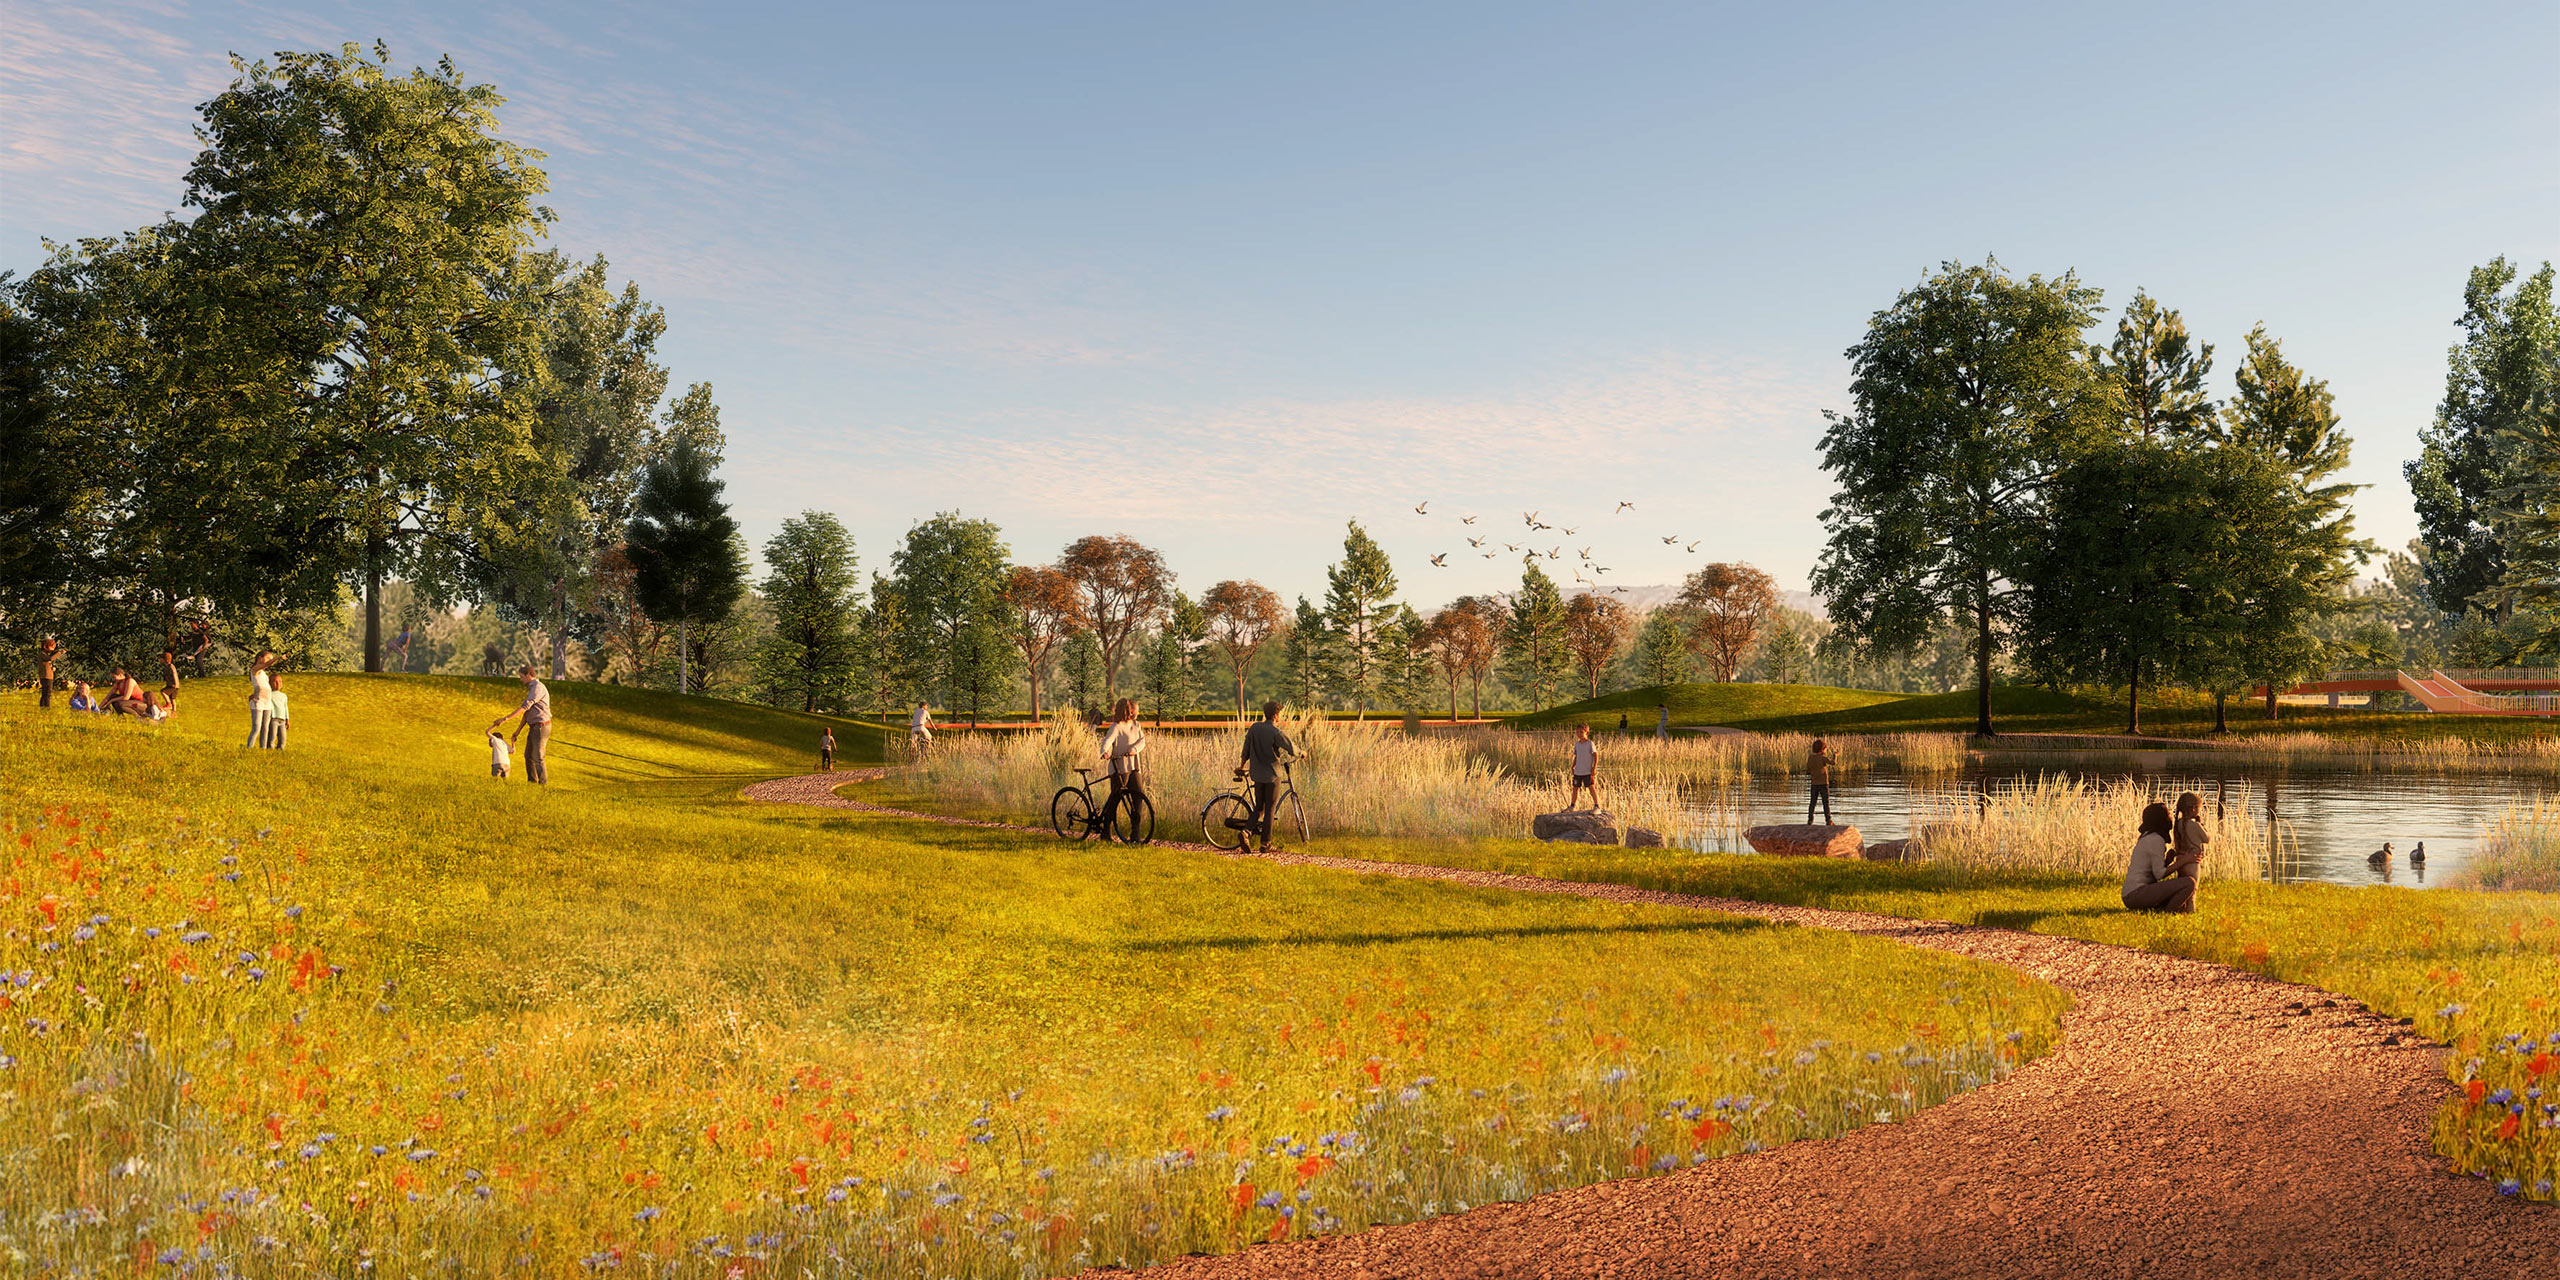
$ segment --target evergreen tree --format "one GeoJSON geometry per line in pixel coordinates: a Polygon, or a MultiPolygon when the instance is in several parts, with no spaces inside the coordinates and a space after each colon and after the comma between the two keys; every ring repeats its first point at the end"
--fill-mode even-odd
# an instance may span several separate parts
{"type": "Polygon", "coordinates": [[[1088,717],[1109,695],[1109,686],[1105,675],[1102,651],[1090,631],[1078,627],[1069,633],[1064,642],[1060,663],[1062,679],[1074,706],[1088,717]]]}
{"type": "Polygon", "coordinates": [[[1551,705],[1553,693],[1567,671],[1570,658],[1565,639],[1566,605],[1553,580],[1534,562],[1526,562],[1519,591],[1512,597],[1504,640],[1505,667],[1513,688],[1527,698],[1532,711],[1551,705]]]}
{"type": "Polygon", "coordinates": [[[2536,438],[2531,422],[2538,403],[2560,391],[2560,319],[2555,319],[2552,264],[2519,281],[2519,269],[2501,257],[2471,272],[2465,291],[2462,342],[2450,350],[2446,392],[2432,425],[2421,432],[2422,456],[2404,464],[2404,474],[2416,498],[2429,596],[2443,613],[2458,616],[2485,604],[2494,610],[2509,607],[2503,594],[2487,600],[2506,579],[2510,551],[2495,514],[2502,494],[2514,489],[2531,459],[2524,446],[2536,438]]]}
{"type": "Polygon", "coordinates": [[[852,539],[835,516],[819,511],[808,511],[786,521],[763,551],[770,572],[762,588],[776,624],[757,659],[758,680],[776,706],[797,704],[802,711],[841,710],[847,703],[855,664],[856,560],[852,539]]]}
{"type": "Polygon", "coordinates": [[[916,686],[906,665],[911,648],[907,633],[907,617],[899,585],[875,573],[870,584],[868,607],[861,609],[855,621],[854,679],[859,692],[868,693],[879,716],[890,722],[903,710],[916,686]]]}
{"type": "Polygon", "coordinates": [[[2261,324],[2248,335],[2248,357],[2237,374],[2238,394],[2225,417],[2228,441],[2271,463],[2286,480],[2281,501],[2244,513],[2238,523],[2253,530],[2241,569],[2247,572],[2222,599],[2231,608],[2228,625],[2212,633],[2216,642],[2202,681],[2217,694],[2216,731],[2224,727],[2224,702],[2245,682],[2265,685],[2267,718],[2278,715],[2277,691],[2326,666],[2329,645],[2318,630],[2346,607],[2353,569],[2374,554],[2372,544],[2354,539],[2348,500],[2356,486],[2332,480],[2349,463],[2350,441],[2341,430],[2328,384],[2291,365],[2261,324]]]}
{"type": "Polygon", "coordinates": [[[1668,607],[1654,609],[1646,617],[1638,634],[1636,645],[1637,672],[1646,686],[1653,687],[1685,682],[1688,678],[1691,658],[1690,627],[1677,610],[1668,607]]]}
{"type": "Polygon", "coordinates": [[[678,693],[689,692],[692,627],[725,619],[745,592],[747,568],[738,543],[738,530],[721,495],[725,485],[712,474],[715,458],[688,437],[653,461],[645,474],[626,535],[633,596],[648,619],[662,625],[678,630],[678,693]]]}
{"type": "Polygon", "coordinates": [[[1330,658],[1334,648],[1323,613],[1302,596],[1297,600],[1292,624],[1283,642],[1283,677],[1297,707],[1311,712],[1321,705],[1321,696],[1334,682],[1330,658]]]}
{"type": "Polygon", "coordinates": [[[1382,630],[1396,615],[1391,599],[1398,586],[1386,553],[1356,521],[1348,523],[1342,561],[1328,568],[1325,618],[1335,645],[1333,671],[1343,693],[1353,701],[1362,720],[1377,687],[1381,663],[1388,650],[1382,630]]]}
{"type": "Polygon", "coordinates": [[[2110,347],[2090,349],[2089,356],[2125,433],[2142,438],[2178,439],[2209,434],[2215,425],[2216,407],[2204,389],[2212,364],[2212,345],[2194,343],[2178,311],[2164,308],[2146,294],[2139,291],[2120,319],[2115,340],[2110,347]]]}
{"type": "Polygon", "coordinates": [[[1969,624],[1979,734],[1992,733],[1991,687],[2006,635],[2028,606],[2022,575],[2044,535],[2042,490],[2074,446],[2102,428],[2107,402],[2083,354],[2082,338],[2099,296],[2072,277],[2014,279],[1990,261],[1979,268],[1950,263],[1871,319],[1864,339],[1849,351],[1855,411],[1830,418],[1821,449],[1838,488],[1823,517],[1829,538],[1812,578],[1841,639],[1871,654],[1918,650],[1952,616],[1969,624]]]}
{"type": "Polygon", "coordinates": [[[1198,651],[1207,638],[1208,624],[1203,610],[1178,589],[1166,605],[1163,620],[1148,645],[1142,663],[1142,687],[1153,708],[1153,718],[1160,724],[1169,712],[1177,716],[1188,713],[1199,676],[1198,651]]]}

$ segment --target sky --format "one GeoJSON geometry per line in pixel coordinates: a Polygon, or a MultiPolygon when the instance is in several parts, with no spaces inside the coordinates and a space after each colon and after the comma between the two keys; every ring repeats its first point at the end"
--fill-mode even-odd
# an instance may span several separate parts
{"type": "Polygon", "coordinates": [[[912,522],[946,510],[996,520],[1020,562],[1046,561],[1075,536],[1123,532],[1159,548],[1193,595],[1228,577],[1319,598],[1349,520],[1378,536],[1418,608],[1517,583],[1517,544],[1611,584],[1669,584],[1710,559],[1750,561],[1799,590],[1821,549],[1823,411],[1848,408],[1844,355],[1871,315],[1941,262],[1994,257],[2019,274],[2075,271],[2115,308],[2143,288],[2215,344],[2221,397],[2254,323],[2333,389],[2353,447],[2358,532],[2394,549],[2416,533],[2401,469],[2440,398],[2467,271],[2491,258],[2560,259],[2560,4],[1586,4],[476,4],[0,0],[0,269],[27,271],[52,241],[116,233],[178,210],[197,106],[232,81],[230,57],[385,40],[404,65],[445,56],[507,96],[501,131],[547,156],[555,247],[608,262],[666,310],[674,386],[710,381],[724,410],[730,500],[753,542],[808,508],[837,514],[876,571],[912,522]]]}

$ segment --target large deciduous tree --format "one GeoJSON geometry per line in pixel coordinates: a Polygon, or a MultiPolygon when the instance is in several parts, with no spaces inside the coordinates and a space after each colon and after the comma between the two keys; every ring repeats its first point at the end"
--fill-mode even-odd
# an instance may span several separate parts
{"type": "Polygon", "coordinates": [[[763,551],[769,574],[762,588],[775,625],[757,658],[758,676],[768,698],[779,705],[797,704],[802,711],[835,710],[845,707],[856,659],[857,561],[852,538],[833,514],[808,510],[785,522],[763,551]]]}
{"type": "Polygon", "coordinates": [[[2547,262],[2529,277],[2501,256],[2471,272],[2464,293],[2463,340],[2450,350],[2445,394],[2432,424],[2421,432],[2421,456],[2404,464],[2404,474],[2416,499],[2428,593],[2439,610],[2456,616],[2483,607],[2502,614],[2512,603],[2498,589],[2506,579],[2511,551],[2497,515],[2501,497],[2536,460],[2526,450],[2537,437],[2531,425],[2541,403],[2560,391],[2560,319],[2555,319],[2553,266],[2547,262]]]}
{"type": "Polygon", "coordinates": [[[224,326],[206,338],[244,359],[300,373],[272,384],[290,388],[297,478],[320,508],[310,523],[336,535],[328,566],[358,579],[365,593],[365,669],[381,669],[380,583],[401,568],[432,581],[456,579],[473,515],[519,485],[531,460],[539,397],[546,378],[539,299],[546,282],[527,254],[551,213],[534,202],[547,186],[534,154],[497,136],[497,91],[466,82],[450,61],[400,74],[381,45],[369,60],[351,44],[338,53],[282,53],[273,62],[235,63],[240,78],[203,108],[202,151],[188,173],[185,201],[201,211],[181,232],[190,290],[218,303],[224,326]]]}
{"type": "Polygon", "coordinates": [[[1101,654],[1105,699],[1116,693],[1116,682],[1129,638],[1160,612],[1175,582],[1160,553],[1124,535],[1090,535],[1071,543],[1062,554],[1057,566],[1077,583],[1082,598],[1079,625],[1091,634],[1101,654]]]}
{"type": "Polygon", "coordinates": [[[1061,570],[1051,566],[1015,566],[1008,571],[1002,598],[1010,610],[1011,640],[1021,655],[1028,682],[1031,719],[1041,719],[1041,685],[1043,673],[1057,644],[1074,628],[1079,614],[1079,598],[1076,583],[1061,570]]]}
{"type": "Polygon", "coordinates": [[[1263,644],[1286,626],[1286,617],[1277,594],[1251,580],[1225,580],[1216,584],[1202,597],[1201,606],[1207,625],[1207,639],[1232,669],[1236,713],[1240,719],[1249,719],[1245,690],[1246,673],[1263,644]]]}
{"type": "Polygon", "coordinates": [[[1589,592],[1575,596],[1566,606],[1564,622],[1564,643],[1586,680],[1586,696],[1597,698],[1600,676],[1624,646],[1631,625],[1628,611],[1615,600],[1589,592]]]}
{"type": "Polygon", "coordinates": [[[692,629],[727,619],[745,593],[747,573],[736,524],[722,495],[725,486],[713,473],[718,455],[687,435],[653,461],[646,470],[626,536],[623,558],[628,563],[633,599],[649,620],[677,631],[678,693],[691,691],[692,629]]]}
{"type": "Polygon", "coordinates": [[[989,698],[1003,693],[1011,674],[1013,624],[1005,600],[1010,553],[994,523],[945,511],[912,527],[893,557],[892,581],[897,583],[906,620],[907,670],[923,684],[942,691],[947,706],[968,706],[975,720],[989,698]]]}
{"type": "Polygon", "coordinates": [[[1451,722],[1457,722],[1457,686],[1462,675],[1474,681],[1474,718],[1481,718],[1481,682],[1499,651],[1498,605],[1488,608],[1488,602],[1473,596],[1462,597],[1434,613],[1419,631],[1415,643],[1442,671],[1447,681],[1451,722]]]}
{"type": "Polygon", "coordinates": [[[1951,262],[1871,318],[1865,337],[1848,351],[1855,409],[1828,416],[1822,460],[1838,487],[1823,519],[1829,536],[1812,580],[1840,634],[1872,653],[1916,650],[1951,615],[1970,623],[1978,733],[1990,734],[1992,672],[2007,630],[2025,608],[2020,572],[2040,536],[2044,486],[2073,444],[2103,421],[2104,397],[2083,354],[2082,332],[2091,324],[2099,295],[2072,276],[2016,279],[1990,261],[1977,268],[1951,262]]]}
{"type": "Polygon", "coordinates": [[[1719,681],[1732,682],[1751,653],[1765,623],[1779,606],[1774,581],[1768,574],[1745,562],[1716,562],[1688,575],[1678,601],[1691,629],[1692,642],[1714,668],[1719,681]]]}
{"type": "Polygon", "coordinates": [[[1327,568],[1328,590],[1323,608],[1335,648],[1333,670],[1344,692],[1354,700],[1358,718],[1364,719],[1380,673],[1383,631],[1394,616],[1392,598],[1398,586],[1388,556],[1356,520],[1348,523],[1341,561],[1327,568]]]}

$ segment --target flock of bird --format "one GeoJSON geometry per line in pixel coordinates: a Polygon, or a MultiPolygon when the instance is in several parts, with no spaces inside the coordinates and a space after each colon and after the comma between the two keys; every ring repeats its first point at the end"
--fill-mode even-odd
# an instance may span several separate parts
{"type": "MultiPolygon", "coordinates": [[[[2390,865],[2394,854],[2394,846],[2387,841],[2380,849],[2368,855],[2368,863],[2374,867],[2387,869],[2390,865]]],[[[2426,861],[2424,841],[2419,841],[2406,856],[2409,864],[2413,867],[2423,867],[2426,861]]]]}
{"type": "MultiPolygon", "coordinates": [[[[1501,551],[1490,550],[1487,543],[1496,541],[1491,533],[1481,536],[1461,534],[1469,548],[1487,560],[1506,554],[1519,554],[1524,565],[1536,563],[1539,559],[1562,562],[1569,543],[1559,542],[1542,552],[1525,538],[1521,543],[1500,542],[1501,551]]],[[[1625,585],[1605,585],[1598,576],[1610,572],[1612,567],[1595,562],[1593,545],[1573,548],[1577,558],[1572,565],[1573,581],[1594,593],[1625,594],[1630,590],[1625,585]]],[[[1541,519],[1542,511],[1534,510],[1521,513],[1528,534],[1553,532],[1568,540],[1578,535],[1579,529],[1550,524],[1541,519]]],[[[1429,562],[1436,567],[1447,567],[1451,551],[1432,555],[1429,562]]],[[[1620,501],[1611,515],[1623,515],[1635,509],[1634,501],[1620,501]]],[[[1665,546],[1682,546],[1684,539],[1676,533],[1660,538],[1665,546]]],[[[1478,524],[1478,515],[1468,514],[1459,518],[1461,528],[1478,524]]],[[[1428,518],[1429,499],[1414,505],[1415,514],[1428,518]]],[[[1694,555],[1703,540],[1685,541],[1686,551],[1694,555]]]]}

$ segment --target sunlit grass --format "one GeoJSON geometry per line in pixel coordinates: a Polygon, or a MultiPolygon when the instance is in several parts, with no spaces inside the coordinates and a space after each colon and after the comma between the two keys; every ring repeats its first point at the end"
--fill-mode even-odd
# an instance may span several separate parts
{"type": "Polygon", "coordinates": [[[2538,798],[2531,803],[2511,805],[2489,824],[2478,849],[2465,865],[2458,881],[2459,887],[2490,890],[2529,890],[2560,894],[2560,802],[2538,798]]]}
{"type": "Polygon", "coordinates": [[[293,749],[246,753],[194,687],[176,722],[156,727],[0,705],[0,999],[0,1252],[39,1272],[172,1265],[284,1273],[564,1271],[582,1260],[722,1275],[730,1270],[1039,1275],[1417,1217],[1883,1121],[2003,1073],[2051,1045],[2060,993],[1996,968],[1870,940],[1692,913],[1308,871],[1171,851],[1070,850],[1050,839],[739,802],[740,782],[811,766],[816,719],[566,685],[552,789],[488,779],[481,726],[514,700],[509,684],[348,677],[297,684],[293,749]]]}
{"type": "Polygon", "coordinates": [[[2527,1197],[2549,1200],[2560,1174],[2560,894],[2267,883],[2215,877],[2211,860],[2192,916],[2126,912],[2120,904],[2121,865],[2103,875],[2028,868],[1952,867],[1546,845],[1525,841],[1342,841],[1333,851],[1349,855],[1524,874],[2031,930],[2194,957],[2328,989],[2410,1021],[2417,1032],[2454,1046],[2446,1067],[2456,1089],[2437,1118],[2436,1146],[2455,1166],[2527,1197]]]}

